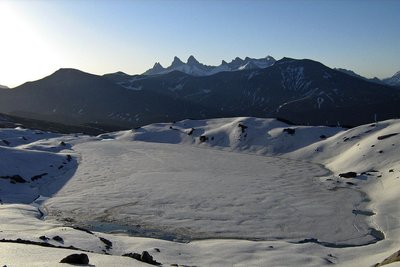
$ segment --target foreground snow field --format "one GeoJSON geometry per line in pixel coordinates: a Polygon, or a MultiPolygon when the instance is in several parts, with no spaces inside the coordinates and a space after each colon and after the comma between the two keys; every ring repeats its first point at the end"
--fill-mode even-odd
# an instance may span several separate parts
{"type": "Polygon", "coordinates": [[[37,243],[45,243],[58,247],[73,247],[88,253],[92,265],[99,266],[146,266],[146,264],[120,255],[127,253],[147,251],[164,266],[175,264],[203,266],[316,266],[335,263],[342,266],[368,266],[381,261],[400,248],[399,198],[400,174],[399,150],[400,140],[400,121],[392,120],[350,129],[323,127],[291,126],[273,119],[240,118],[199,121],[187,120],[175,123],[150,125],[138,129],[106,134],[95,137],[76,135],[60,135],[22,129],[0,129],[0,197],[2,204],[0,208],[0,264],[11,266],[53,266],[72,251],[60,248],[39,247],[37,243]],[[355,171],[356,177],[346,179],[338,174],[355,171]],[[9,243],[18,239],[25,241],[36,244],[23,244],[9,243]],[[82,227],[96,232],[82,231],[82,227]],[[113,242],[110,247],[104,239],[113,242]]]}

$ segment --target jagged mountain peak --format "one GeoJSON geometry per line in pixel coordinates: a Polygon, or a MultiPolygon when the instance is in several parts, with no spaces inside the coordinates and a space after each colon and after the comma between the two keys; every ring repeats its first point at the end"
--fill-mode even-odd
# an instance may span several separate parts
{"type": "Polygon", "coordinates": [[[186,64],[180,60],[177,56],[175,56],[172,63],[170,67],[175,67],[186,64]]]}
{"type": "Polygon", "coordinates": [[[153,70],[164,70],[164,67],[158,62],[156,62],[153,67],[153,70]]]}
{"type": "Polygon", "coordinates": [[[233,60],[232,61],[231,63],[238,62],[243,62],[243,59],[239,58],[241,57],[237,57],[233,60]]]}
{"type": "Polygon", "coordinates": [[[187,64],[192,65],[198,65],[200,64],[198,60],[192,55],[187,59],[187,64]]]}
{"type": "Polygon", "coordinates": [[[153,67],[153,68],[158,67],[162,67],[162,65],[158,62],[156,62],[153,67]]]}

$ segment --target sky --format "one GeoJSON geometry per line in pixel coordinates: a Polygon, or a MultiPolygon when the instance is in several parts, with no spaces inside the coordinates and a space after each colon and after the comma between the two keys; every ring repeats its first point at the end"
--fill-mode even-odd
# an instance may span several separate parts
{"type": "Polygon", "coordinates": [[[12,87],[47,76],[60,68],[75,68],[99,75],[120,71],[130,74],[142,73],[153,66],[155,62],[160,62],[164,67],[169,66],[175,55],[184,61],[191,55],[206,65],[219,65],[221,60],[230,61],[236,57],[250,57],[259,58],[270,55],[277,59],[284,57],[307,58],[319,61],[328,66],[350,69],[366,77],[387,78],[400,70],[400,0],[258,0],[205,0],[201,1],[187,0],[45,0],[0,0],[0,84],[12,87]]]}

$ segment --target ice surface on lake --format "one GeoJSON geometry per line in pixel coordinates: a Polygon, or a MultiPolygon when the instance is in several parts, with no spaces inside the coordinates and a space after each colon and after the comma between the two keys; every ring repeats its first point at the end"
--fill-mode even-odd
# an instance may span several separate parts
{"type": "Polygon", "coordinates": [[[50,213],[74,218],[82,223],[93,221],[102,221],[125,225],[139,225],[143,228],[155,229],[185,237],[198,238],[293,239],[315,238],[327,242],[353,243],[368,242],[373,239],[368,233],[367,225],[353,216],[352,211],[363,199],[357,191],[348,189],[328,190],[320,181],[319,176],[330,175],[321,165],[275,157],[265,157],[247,154],[228,152],[178,145],[115,141],[96,141],[75,146],[75,150],[81,153],[83,159],[74,176],[62,189],[58,194],[47,202],[46,207],[50,213]]]}

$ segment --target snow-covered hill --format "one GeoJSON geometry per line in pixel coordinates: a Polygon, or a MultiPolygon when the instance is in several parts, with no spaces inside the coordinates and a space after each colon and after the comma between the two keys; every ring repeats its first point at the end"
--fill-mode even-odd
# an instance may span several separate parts
{"type": "Polygon", "coordinates": [[[206,76],[215,74],[220,72],[229,71],[235,71],[249,69],[259,69],[266,68],[273,65],[276,61],[273,57],[269,56],[260,59],[256,59],[247,57],[244,60],[238,57],[237,57],[229,63],[223,60],[219,66],[211,66],[205,65],[196,60],[194,56],[190,56],[185,63],[181,61],[178,57],[174,57],[173,61],[169,67],[165,68],[157,61],[152,68],[143,73],[143,75],[150,75],[165,74],[174,71],[179,71],[190,75],[197,76],[206,76]]]}
{"type": "Polygon", "coordinates": [[[79,135],[61,135],[23,129],[0,129],[0,198],[3,204],[0,208],[0,263],[10,266],[55,266],[64,257],[77,251],[51,247],[69,247],[88,254],[91,264],[98,266],[148,266],[144,263],[120,255],[127,253],[147,251],[164,266],[322,266],[334,263],[340,266],[369,266],[384,259],[399,249],[400,227],[399,193],[400,173],[399,149],[400,143],[400,120],[389,120],[348,129],[334,127],[294,126],[272,119],[241,117],[209,120],[186,120],[173,123],[153,124],[133,130],[105,134],[95,137],[79,135]],[[193,240],[187,243],[175,242],[193,240]]]}

